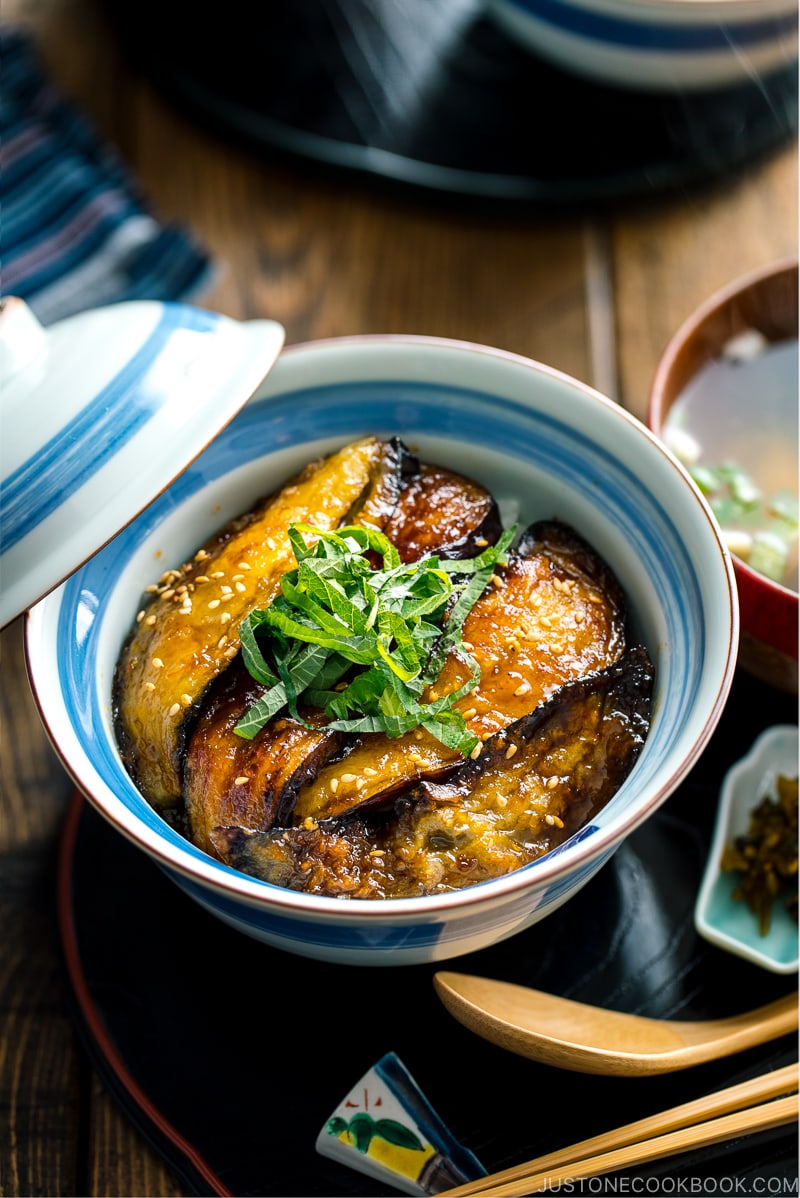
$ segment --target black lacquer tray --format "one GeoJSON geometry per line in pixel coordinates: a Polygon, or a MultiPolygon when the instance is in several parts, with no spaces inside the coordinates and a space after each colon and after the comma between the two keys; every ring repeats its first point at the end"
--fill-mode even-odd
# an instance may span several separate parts
{"type": "MultiPolygon", "coordinates": [[[[59,872],[59,912],[65,963],[78,1031],[95,1067],[128,1114],[192,1193],[291,1198],[392,1195],[392,1190],[314,1152],[317,1133],[344,1095],[383,1054],[396,1051],[458,1140],[494,1171],[798,1059],[794,1035],[707,1065],[650,1078],[607,1078],[568,1072],[515,1056],[473,1035],[450,1016],[435,996],[431,976],[439,967],[498,977],[592,1003],[658,1017],[701,1018],[735,1013],[795,989],[798,979],[770,973],[701,941],[693,927],[693,909],[723,773],[769,723],[796,723],[796,700],[740,675],[720,723],[703,756],[680,788],[623,846],[579,894],[543,922],[495,947],[436,966],[384,967],[332,966],[271,949],[228,928],[188,899],[159,869],[76,795],[65,826],[59,872]]],[[[790,1192],[797,1179],[797,1132],[789,1128],[686,1154],[618,1175],[656,1192],[702,1192],[701,1178],[722,1193],[790,1192]]]]}
{"type": "Polygon", "coordinates": [[[174,0],[168,25],[156,0],[101,0],[129,57],[171,97],[200,120],[258,150],[343,175],[406,189],[430,199],[438,196],[484,204],[493,212],[520,205],[541,213],[662,197],[725,179],[797,134],[797,62],[792,60],[766,76],[711,91],[646,93],[602,86],[565,72],[521,48],[486,15],[481,0],[294,0],[288,4],[255,5],[228,0],[210,20],[201,19],[190,0],[174,0]]]}

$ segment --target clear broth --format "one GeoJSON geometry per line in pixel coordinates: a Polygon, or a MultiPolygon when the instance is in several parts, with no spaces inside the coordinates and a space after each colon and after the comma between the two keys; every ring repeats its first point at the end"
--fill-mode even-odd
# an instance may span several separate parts
{"type": "Polygon", "coordinates": [[[798,587],[797,521],[798,474],[798,339],[769,343],[752,330],[734,339],[719,358],[710,361],[695,375],[670,408],[664,425],[664,440],[688,468],[708,498],[732,552],[760,571],[796,591],[798,587]]]}

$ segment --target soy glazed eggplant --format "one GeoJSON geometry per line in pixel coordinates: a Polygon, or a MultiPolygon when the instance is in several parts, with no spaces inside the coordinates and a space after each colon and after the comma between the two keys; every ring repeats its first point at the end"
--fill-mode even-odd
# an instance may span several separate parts
{"type": "Polygon", "coordinates": [[[513,544],[514,530],[504,530],[495,498],[475,481],[418,459],[398,438],[366,437],[314,463],[205,543],[191,561],[161,577],[141,611],[117,661],[113,697],[116,735],[126,767],[148,800],[203,850],[236,868],[284,886],[344,897],[390,897],[458,888],[518,867],[559,843],[613,795],[632,767],[648,729],[653,668],[642,646],[628,647],[625,598],[610,569],[575,530],[554,519],[533,524],[513,544]],[[370,642],[376,664],[366,668],[354,648],[370,642]],[[269,643],[287,656],[266,660],[258,646],[269,643]],[[376,699],[374,676],[390,682],[376,699]],[[353,619],[345,642],[338,632],[353,619]]]}
{"type": "Polygon", "coordinates": [[[197,550],[193,560],[166,572],[151,588],[150,601],[141,609],[117,665],[114,689],[116,732],[125,765],[147,799],[158,809],[176,806],[182,801],[182,774],[186,735],[209,684],[239,653],[238,624],[252,608],[269,604],[293,558],[287,530],[291,521],[306,520],[325,530],[357,517],[383,526],[395,509],[404,471],[410,468],[404,446],[369,436],[320,461],[313,462],[281,489],[224,528],[197,550]]]}

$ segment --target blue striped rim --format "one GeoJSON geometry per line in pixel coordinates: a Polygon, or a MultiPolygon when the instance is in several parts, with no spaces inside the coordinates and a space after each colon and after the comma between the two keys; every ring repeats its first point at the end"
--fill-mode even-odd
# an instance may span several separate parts
{"type": "MultiPolygon", "coordinates": [[[[182,476],[137,520],[62,586],[56,644],[63,700],[79,741],[92,743],[92,760],[105,783],[145,825],[201,861],[207,858],[162,821],[143,799],[120,764],[112,734],[107,733],[108,664],[99,661],[105,590],[119,577],[131,556],[179,503],[232,470],[274,452],[326,438],[350,440],[370,429],[452,438],[469,446],[502,453],[586,498],[623,537],[652,588],[665,622],[664,643],[658,647],[662,694],[660,710],[638,770],[644,783],[658,772],[660,759],[682,731],[702,681],[705,616],[698,574],[669,511],[648,491],[646,482],[570,422],[569,403],[564,404],[559,417],[534,412],[520,403],[457,387],[396,381],[372,381],[324,386],[251,402],[182,476]]],[[[266,467],[265,486],[277,484],[266,467]]],[[[139,597],[131,594],[131,620],[139,597]]],[[[603,826],[602,812],[591,831],[603,826]]]]}
{"type": "Polygon", "coordinates": [[[703,24],[672,24],[655,21],[639,21],[586,10],[559,0],[513,0],[513,5],[536,19],[584,38],[625,46],[657,51],[684,52],[731,51],[734,46],[752,47],[762,42],[772,42],[783,35],[797,33],[797,14],[792,13],[746,21],[716,21],[703,24]]]}
{"type": "Polygon", "coordinates": [[[162,408],[166,398],[157,370],[159,357],[177,328],[201,331],[213,328],[220,320],[215,315],[180,305],[164,305],[157,324],[147,339],[121,370],[47,443],[10,475],[3,488],[3,519],[0,531],[0,553],[5,553],[26,536],[122,449],[133,436],[162,408]]]}

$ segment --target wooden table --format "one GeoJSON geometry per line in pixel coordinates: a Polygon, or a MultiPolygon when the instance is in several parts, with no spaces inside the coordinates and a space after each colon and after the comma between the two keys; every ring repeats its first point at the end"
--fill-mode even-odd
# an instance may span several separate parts
{"type": "MultiPolygon", "coordinates": [[[[650,380],[667,339],[694,307],[719,286],[746,270],[797,252],[797,146],[786,145],[725,184],[640,207],[562,219],[520,212],[497,219],[446,204],[434,204],[301,170],[234,145],[177,110],[127,65],[102,13],[88,0],[6,0],[2,17],[32,32],[51,75],[122,152],[159,215],[190,227],[218,264],[217,278],[201,304],[237,318],[269,316],[285,325],[288,343],[361,331],[427,333],[482,342],[536,358],[592,384],[643,418],[650,380]]],[[[0,1195],[179,1195],[183,1190],[123,1116],[84,1061],[67,1009],[54,910],[55,850],[72,787],[46,739],[27,685],[22,651],[22,619],[2,634],[2,781],[0,831],[2,894],[1,1048],[0,1195]]]]}

